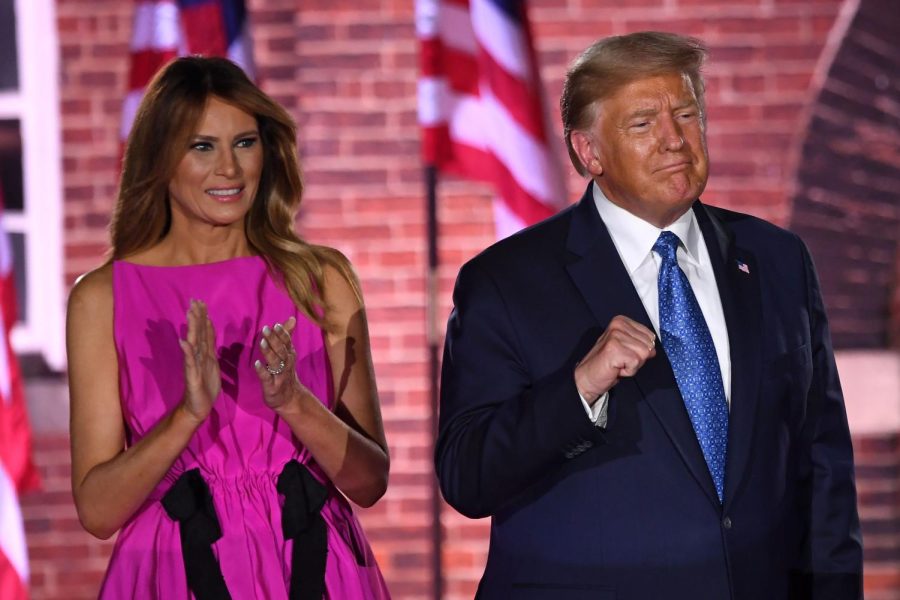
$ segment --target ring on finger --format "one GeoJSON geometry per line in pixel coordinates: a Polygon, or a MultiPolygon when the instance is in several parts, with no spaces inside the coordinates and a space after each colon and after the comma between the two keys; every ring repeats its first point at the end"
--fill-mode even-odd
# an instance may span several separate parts
{"type": "Polygon", "coordinates": [[[280,360],[278,364],[274,367],[268,363],[266,363],[265,367],[269,374],[276,376],[280,374],[284,371],[286,364],[284,360],[280,360]]]}

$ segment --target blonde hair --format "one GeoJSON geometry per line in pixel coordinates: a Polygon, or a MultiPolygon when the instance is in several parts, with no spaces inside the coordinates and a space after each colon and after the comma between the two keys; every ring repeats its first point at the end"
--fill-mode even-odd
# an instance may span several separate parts
{"type": "Polygon", "coordinates": [[[650,31],[611,37],[599,40],[586,49],[572,64],[567,73],[560,102],[565,141],[571,162],[582,177],[588,174],[573,147],[571,137],[572,131],[586,131],[596,118],[597,103],[613,94],[628,83],[650,76],[672,73],[685,73],[692,83],[702,114],[705,115],[704,84],[700,70],[707,54],[706,48],[700,40],[671,33],[650,31]]]}
{"type": "Polygon", "coordinates": [[[321,325],[325,308],[322,295],[325,265],[332,265],[350,282],[359,298],[359,291],[348,261],[337,251],[305,242],[294,232],[294,220],[301,202],[303,188],[298,165],[295,124],[287,112],[249,80],[238,66],[225,58],[192,56],[175,59],[160,71],[151,82],[139,107],[125,148],[123,170],[116,204],[110,226],[112,260],[121,259],[155,245],[167,234],[171,225],[171,209],[168,199],[168,185],[185,153],[210,97],[215,97],[256,117],[263,151],[263,167],[256,196],[245,218],[245,231],[250,249],[265,259],[273,272],[280,275],[290,297],[305,314],[321,325]]]}

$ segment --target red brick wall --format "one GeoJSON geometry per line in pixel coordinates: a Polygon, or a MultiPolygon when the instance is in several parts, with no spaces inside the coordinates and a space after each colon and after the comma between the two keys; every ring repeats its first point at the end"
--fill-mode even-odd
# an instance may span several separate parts
{"type": "MultiPolygon", "coordinates": [[[[415,107],[416,53],[411,0],[248,0],[255,56],[262,85],[294,114],[300,125],[300,147],[307,188],[299,229],[310,240],[335,246],[349,255],[361,275],[369,313],[375,363],[392,460],[391,486],[383,501],[360,514],[393,594],[398,598],[430,597],[430,497],[433,478],[430,451],[427,355],[425,345],[425,273],[424,204],[415,107]]],[[[797,151],[804,136],[804,110],[816,95],[810,81],[843,2],[839,0],[656,0],[626,3],[608,0],[535,0],[530,3],[538,54],[556,131],[560,130],[556,105],[566,64],[597,36],[648,28],[672,30],[703,37],[711,46],[708,96],[713,173],[705,199],[787,224],[797,151]]],[[[57,0],[61,61],[62,152],[64,163],[66,283],[98,264],[106,247],[106,225],[115,194],[120,100],[125,89],[132,4],[118,0],[57,0]]],[[[24,499],[36,598],[93,598],[110,547],[80,532],[69,497],[67,442],[62,434],[37,436],[38,461],[46,477],[46,491],[24,499]]],[[[489,191],[480,185],[445,180],[440,187],[440,319],[450,310],[450,290],[459,265],[493,240],[489,191]]],[[[867,520],[867,528],[887,550],[871,554],[870,588],[899,589],[896,549],[896,471],[886,467],[861,480],[865,514],[880,515],[867,520]]],[[[470,598],[483,566],[488,523],[468,521],[445,507],[443,560],[448,598],[470,598]]],[[[896,464],[896,439],[857,439],[861,464],[896,464]]],[[[568,165],[570,198],[575,199],[584,185],[568,165]]],[[[561,141],[558,156],[566,161],[561,141]]]]}
{"type": "Polygon", "coordinates": [[[33,600],[54,599],[88,600],[95,598],[112,548],[112,541],[102,542],[89,535],[81,527],[71,498],[69,441],[65,432],[54,434],[50,433],[35,436],[35,459],[41,475],[43,487],[41,491],[27,494],[22,499],[31,572],[31,592],[33,600]]]}
{"type": "Polygon", "coordinates": [[[857,14],[850,20],[809,112],[810,118],[799,164],[797,191],[792,203],[791,228],[802,236],[820,265],[823,292],[829,302],[830,319],[836,348],[883,348],[889,344],[891,292],[896,285],[900,223],[900,119],[896,106],[900,105],[900,87],[891,84],[891,78],[900,71],[900,18],[883,18],[889,6],[896,9],[896,4],[883,0],[861,0],[857,14]]]}
{"type": "Polygon", "coordinates": [[[864,539],[866,598],[870,600],[893,599],[900,597],[900,544],[898,540],[900,517],[900,437],[896,434],[874,437],[858,438],[853,442],[856,455],[857,482],[861,521],[864,539]]]}

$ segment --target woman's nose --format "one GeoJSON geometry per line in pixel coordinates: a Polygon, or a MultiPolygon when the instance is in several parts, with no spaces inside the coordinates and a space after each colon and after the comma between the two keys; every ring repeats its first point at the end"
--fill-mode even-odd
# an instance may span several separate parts
{"type": "Polygon", "coordinates": [[[218,173],[230,178],[236,176],[240,170],[240,166],[234,153],[230,148],[222,153],[218,162],[217,169],[218,173]]]}

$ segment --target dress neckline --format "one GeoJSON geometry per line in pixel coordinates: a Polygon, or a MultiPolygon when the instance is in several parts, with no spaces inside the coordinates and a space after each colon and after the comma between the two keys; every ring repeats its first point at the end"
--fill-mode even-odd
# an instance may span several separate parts
{"type": "Polygon", "coordinates": [[[180,265],[151,265],[132,262],[125,260],[114,260],[114,264],[126,265],[131,268],[153,270],[170,270],[210,268],[247,263],[265,263],[264,259],[258,255],[249,255],[205,263],[199,263],[180,265]]]}

